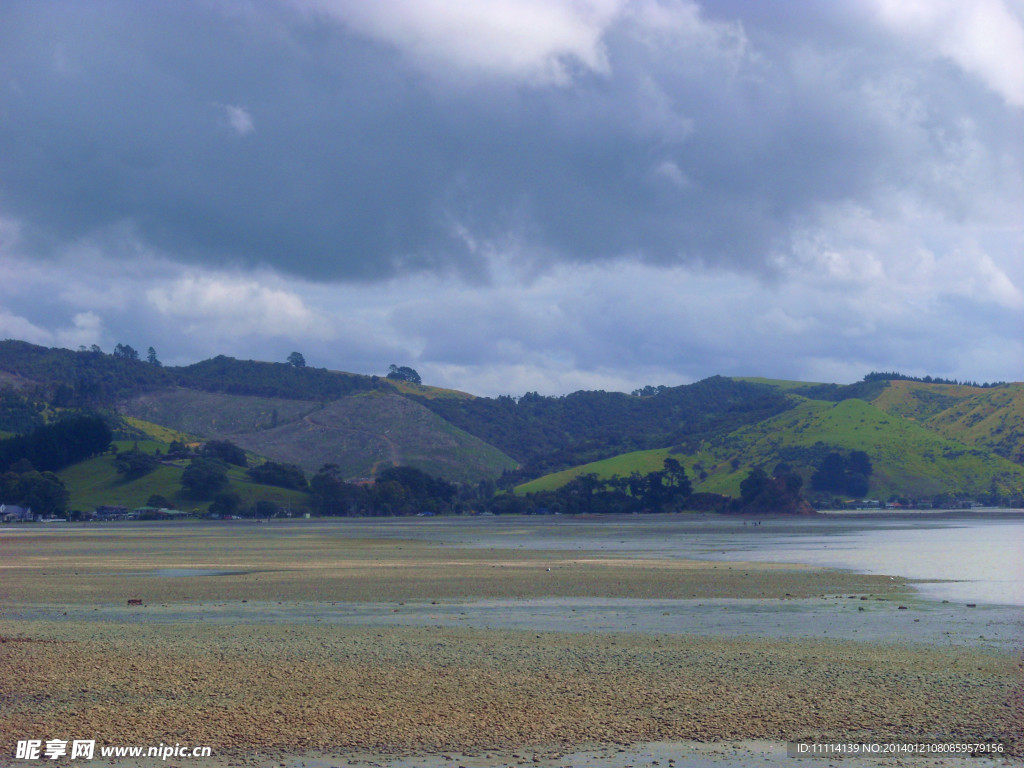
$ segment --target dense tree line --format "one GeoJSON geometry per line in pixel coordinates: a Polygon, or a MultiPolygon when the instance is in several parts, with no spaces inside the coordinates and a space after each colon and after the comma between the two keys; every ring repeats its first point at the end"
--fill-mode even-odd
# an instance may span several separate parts
{"type": "Polygon", "coordinates": [[[332,516],[436,514],[456,511],[458,488],[453,484],[411,467],[397,467],[386,469],[371,484],[355,484],[346,482],[341,478],[337,465],[329,464],[321,468],[310,481],[310,490],[313,507],[319,514],[332,516]]]}
{"type": "Polygon", "coordinates": [[[105,354],[98,346],[76,352],[69,350],[43,347],[16,340],[0,341],[0,359],[4,370],[34,381],[43,382],[52,389],[50,396],[56,405],[63,407],[91,407],[107,405],[121,394],[173,385],[172,378],[166,369],[143,363],[122,350],[121,354],[105,354]]]}
{"type": "Polygon", "coordinates": [[[231,442],[226,440],[210,440],[204,444],[199,451],[200,455],[209,458],[219,459],[226,464],[238,466],[243,468],[248,466],[248,461],[245,452],[242,448],[231,442]]]}
{"type": "Polygon", "coordinates": [[[196,499],[210,498],[219,492],[226,490],[229,482],[228,475],[228,464],[222,458],[207,456],[195,456],[181,474],[181,483],[186,495],[196,499]]]}
{"type": "Polygon", "coordinates": [[[56,471],[77,462],[107,451],[113,435],[102,417],[85,415],[66,418],[52,424],[38,427],[27,434],[0,441],[0,471],[6,470],[19,461],[27,461],[36,469],[42,471],[56,471]]]}
{"type": "Polygon", "coordinates": [[[170,367],[160,364],[152,347],[146,360],[141,360],[138,352],[128,344],[118,344],[110,355],[95,346],[76,351],[43,347],[16,340],[0,340],[0,367],[6,371],[34,381],[44,382],[50,389],[47,399],[62,407],[85,407],[108,406],[117,398],[173,386],[234,394],[316,400],[331,400],[361,391],[387,386],[377,377],[341,373],[289,363],[274,363],[237,360],[223,355],[188,366],[170,367]]]}
{"type": "Polygon", "coordinates": [[[117,343],[113,351],[112,355],[114,358],[131,361],[138,361],[140,358],[138,351],[129,345],[121,343],[117,343]]]}
{"type": "Polygon", "coordinates": [[[986,382],[980,384],[974,381],[951,379],[927,375],[922,377],[911,376],[895,372],[878,372],[872,371],[863,377],[863,382],[902,380],[927,383],[970,386],[981,388],[991,388],[1005,385],[1006,381],[986,382]]]}
{"type": "Polygon", "coordinates": [[[330,400],[380,387],[379,378],[342,373],[290,363],[274,363],[238,360],[222,355],[190,366],[162,369],[172,373],[178,385],[209,391],[248,395],[316,400],[330,400]]]}
{"type": "Polygon", "coordinates": [[[627,477],[600,478],[593,474],[581,475],[557,490],[520,496],[508,493],[495,496],[485,507],[494,513],[543,514],[613,514],[674,512],[694,510],[732,514],[807,514],[815,511],[801,493],[803,479],[785,463],[779,463],[770,475],[760,468],[754,468],[742,482],[740,498],[735,498],[712,493],[692,493],[692,487],[684,468],[669,456],[661,470],[642,475],[636,472],[627,477]]]}
{"type": "Polygon", "coordinates": [[[17,505],[31,509],[34,515],[50,516],[62,514],[66,509],[69,495],[62,481],[52,471],[40,472],[33,469],[30,463],[25,460],[21,460],[0,475],[0,503],[17,505]]]}
{"type": "Polygon", "coordinates": [[[651,385],[646,385],[646,386],[636,389],[631,392],[631,395],[639,397],[649,397],[657,395],[670,389],[667,385],[659,385],[655,386],[651,385]]]}

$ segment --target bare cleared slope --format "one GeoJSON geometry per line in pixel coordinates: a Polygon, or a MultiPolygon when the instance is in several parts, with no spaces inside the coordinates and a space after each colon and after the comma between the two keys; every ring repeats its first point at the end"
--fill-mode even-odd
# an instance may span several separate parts
{"type": "Polygon", "coordinates": [[[293,463],[312,473],[327,463],[337,464],[347,478],[369,477],[390,466],[407,465],[450,480],[473,481],[500,475],[503,470],[515,468],[516,463],[497,449],[459,429],[425,407],[399,395],[385,392],[369,392],[325,403],[212,393],[179,388],[137,397],[121,405],[123,413],[204,437],[228,439],[251,451],[278,461],[293,463]]]}
{"type": "Polygon", "coordinates": [[[139,395],[119,405],[121,414],[138,418],[186,433],[209,437],[232,439],[237,435],[271,428],[300,420],[305,415],[320,407],[319,403],[306,400],[237,395],[202,391],[181,387],[139,395]]]}

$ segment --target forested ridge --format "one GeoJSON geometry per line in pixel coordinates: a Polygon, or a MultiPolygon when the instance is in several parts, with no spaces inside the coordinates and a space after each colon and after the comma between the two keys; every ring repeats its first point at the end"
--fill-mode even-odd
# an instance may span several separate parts
{"type": "MultiPolygon", "coordinates": [[[[329,400],[383,386],[379,377],[345,373],[284,363],[239,360],[222,355],[187,366],[168,367],[123,354],[107,354],[96,348],[76,351],[43,347],[16,340],[0,341],[0,368],[7,373],[35,382],[44,387],[46,398],[61,407],[103,407],[111,405],[115,400],[148,391],[176,386],[223,393],[315,400],[329,400]]],[[[118,350],[135,350],[118,344],[118,350]]]]}
{"type": "MultiPolygon", "coordinates": [[[[542,396],[536,393],[492,398],[435,398],[405,394],[460,428],[512,456],[534,474],[632,450],[692,444],[707,436],[773,415],[790,406],[787,397],[767,386],[717,376],[687,386],[657,388],[652,396],[640,396],[601,391],[581,391],[563,396],[542,396]]],[[[388,378],[337,372],[295,364],[237,360],[223,355],[187,366],[167,367],[135,358],[94,350],[50,349],[18,341],[0,341],[0,362],[4,371],[38,383],[46,390],[37,397],[59,407],[100,408],[112,406],[118,399],[168,387],[181,387],[228,394],[327,401],[375,389],[392,389],[388,378]]],[[[16,396],[5,404],[10,416],[8,429],[20,432],[41,422],[16,396]]]]}
{"type": "Polygon", "coordinates": [[[791,400],[768,386],[715,376],[690,385],[659,389],[654,396],[644,397],[604,391],[582,391],[559,397],[545,397],[531,392],[517,399],[509,396],[467,400],[414,398],[455,425],[497,447],[523,464],[522,476],[532,476],[634,450],[675,446],[692,447],[710,436],[776,415],[791,406],[791,400]]]}

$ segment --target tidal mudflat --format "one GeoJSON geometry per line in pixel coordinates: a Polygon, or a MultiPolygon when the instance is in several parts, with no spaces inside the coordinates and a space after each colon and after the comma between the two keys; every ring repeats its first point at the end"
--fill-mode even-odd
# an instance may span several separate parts
{"type": "MultiPolygon", "coordinates": [[[[177,759],[176,765],[330,766],[351,764],[436,765],[647,765],[794,764],[784,753],[785,741],[1003,741],[1013,754],[1008,764],[1023,765],[1024,625],[1017,607],[930,600],[898,572],[872,574],[747,557],[752,535],[821,535],[818,525],[856,528],[857,521],[769,522],[757,527],[726,518],[659,517],[587,520],[508,518],[84,525],[0,527],[0,765],[12,759],[16,739],[94,739],[106,745],[192,744],[213,747],[213,759],[177,759]]],[[[961,765],[963,757],[927,757],[901,763],[961,765]]]]}

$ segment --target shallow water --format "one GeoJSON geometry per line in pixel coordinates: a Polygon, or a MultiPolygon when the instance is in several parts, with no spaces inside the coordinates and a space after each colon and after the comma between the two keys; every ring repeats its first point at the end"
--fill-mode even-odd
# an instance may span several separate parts
{"type": "MultiPolygon", "coordinates": [[[[808,564],[844,568],[871,574],[887,574],[935,582],[915,585],[924,597],[982,604],[1024,606],[1024,513],[1018,510],[987,510],[978,512],[825,514],[805,517],[740,518],[714,515],[641,515],[588,519],[584,525],[572,518],[551,518],[533,521],[492,518],[490,525],[475,525],[463,541],[465,546],[594,551],[607,554],[688,558],[734,561],[743,560],[808,564]]],[[[458,536],[455,526],[444,531],[449,536],[458,536]]]]}
{"type": "Polygon", "coordinates": [[[906,578],[943,581],[916,585],[926,597],[953,601],[1024,606],[1024,516],[1015,519],[972,517],[935,520],[919,519],[904,527],[894,528],[888,523],[873,525],[871,520],[858,520],[858,528],[846,531],[837,518],[837,532],[820,534],[783,534],[748,538],[730,553],[730,558],[740,552],[744,559],[775,562],[796,562],[851,569],[872,574],[895,574],[906,578]]]}
{"type": "MultiPolygon", "coordinates": [[[[454,547],[593,553],[610,556],[805,563],[934,582],[914,585],[924,597],[956,602],[1024,607],[1024,510],[984,510],[980,511],[832,514],[754,519],[705,514],[608,516],[583,519],[569,516],[533,517],[513,516],[319,520],[275,523],[247,528],[248,533],[274,539],[315,536],[320,537],[399,539],[430,541],[454,547]]],[[[62,535],[77,531],[91,533],[95,526],[83,527],[72,524],[55,528],[3,526],[0,539],[22,535],[62,535]]],[[[165,568],[136,574],[169,578],[228,575],[238,570],[187,568],[165,568]]],[[[157,531],[174,524],[163,523],[109,523],[96,531],[157,531]]],[[[223,522],[186,523],[189,532],[223,531],[223,522]]]]}

